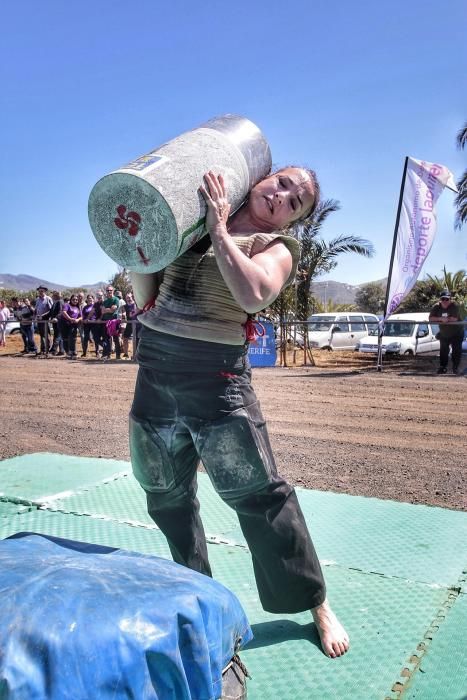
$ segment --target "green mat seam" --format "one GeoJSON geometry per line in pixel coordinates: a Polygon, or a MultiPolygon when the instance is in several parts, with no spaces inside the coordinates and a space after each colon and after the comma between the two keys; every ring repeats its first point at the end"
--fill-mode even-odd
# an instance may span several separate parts
{"type": "Polygon", "coordinates": [[[82,495],[105,486],[110,483],[132,475],[132,471],[125,470],[112,475],[96,483],[90,484],[85,487],[58,493],[46,497],[34,499],[23,499],[3,493],[0,494],[0,502],[6,502],[18,504],[35,506],[37,507],[46,506],[60,500],[66,495],[66,497],[73,497],[82,495]]]}
{"type": "MultiPolygon", "coordinates": [[[[144,523],[136,520],[114,518],[108,515],[84,512],[79,512],[58,507],[48,504],[41,504],[38,508],[39,511],[44,512],[58,513],[66,515],[73,515],[79,517],[87,517],[94,519],[137,527],[148,530],[160,531],[160,528],[154,523],[144,523]]],[[[220,544],[243,549],[248,550],[247,546],[234,540],[230,540],[220,535],[205,533],[206,541],[211,544],[220,544]]]]}
{"type": "Polygon", "coordinates": [[[24,499],[15,497],[0,496],[0,502],[9,503],[16,505],[28,506],[32,509],[39,509],[40,504],[35,502],[28,499],[24,499]]]}
{"type": "Polygon", "coordinates": [[[456,585],[448,588],[448,596],[438,611],[435,617],[425,632],[422,639],[417,645],[415,650],[410,656],[406,665],[401,669],[400,676],[393,684],[390,691],[392,695],[387,695],[383,700],[400,700],[403,696],[410,688],[422,663],[423,660],[430,647],[434,637],[441,628],[447,617],[457,600],[464,596],[462,585],[467,581],[467,568],[461,574],[456,585]]]}

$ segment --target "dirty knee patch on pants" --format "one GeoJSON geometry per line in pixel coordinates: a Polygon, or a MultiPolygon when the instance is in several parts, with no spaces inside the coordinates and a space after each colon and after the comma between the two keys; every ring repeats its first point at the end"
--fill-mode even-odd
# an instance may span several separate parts
{"type": "Polygon", "coordinates": [[[158,492],[165,493],[178,489],[191,481],[199,463],[199,457],[195,447],[191,431],[183,421],[168,421],[164,419],[142,419],[130,414],[130,451],[133,470],[135,477],[147,493],[154,493],[158,492]]]}
{"type": "Polygon", "coordinates": [[[175,477],[174,466],[169,453],[170,440],[176,426],[164,425],[152,426],[149,421],[136,419],[130,415],[130,427],[129,431],[130,445],[130,451],[132,466],[135,477],[145,491],[167,491],[175,486],[175,477]]]}
{"type": "Polygon", "coordinates": [[[203,424],[199,432],[197,446],[200,457],[217,492],[223,497],[228,499],[246,493],[251,493],[264,487],[277,472],[269,443],[264,419],[257,402],[252,405],[238,409],[219,419],[208,424],[203,424]]]}

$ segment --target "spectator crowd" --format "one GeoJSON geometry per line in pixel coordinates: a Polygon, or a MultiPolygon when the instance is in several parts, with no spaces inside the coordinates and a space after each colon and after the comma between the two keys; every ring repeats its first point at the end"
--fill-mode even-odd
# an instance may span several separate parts
{"type": "Polygon", "coordinates": [[[32,302],[30,298],[11,297],[11,309],[4,301],[0,301],[0,346],[5,346],[7,322],[11,321],[12,317],[18,321],[23,344],[22,354],[66,356],[71,359],[78,358],[77,343],[79,337],[82,358],[93,354],[97,359],[108,360],[114,355],[116,359],[130,359],[130,340],[132,355],[137,345],[140,327],[138,316],[142,311],[135,303],[132,292],[128,290],[124,299],[121,292],[108,283],[103,291],[99,289],[95,294],[73,293],[68,297],[63,297],[60,291],[52,291],[50,295],[47,287],[40,285],[37,289],[37,298],[32,302]]]}

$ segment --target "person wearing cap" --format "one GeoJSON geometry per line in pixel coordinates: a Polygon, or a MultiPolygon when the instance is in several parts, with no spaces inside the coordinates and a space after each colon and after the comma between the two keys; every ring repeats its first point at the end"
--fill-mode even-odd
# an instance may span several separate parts
{"type": "Polygon", "coordinates": [[[37,322],[40,339],[40,354],[47,354],[51,351],[49,338],[50,336],[50,330],[48,322],[53,304],[51,297],[47,295],[48,289],[46,286],[41,285],[37,287],[38,297],[36,298],[35,309],[35,321],[37,322]]]}
{"type": "Polygon", "coordinates": [[[452,366],[452,372],[458,375],[462,349],[462,344],[464,333],[464,327],[463,322],[464,316],[460,306],[453,301],[449,289],[444,289],[441,294],[439,302],[430,309],[429,322],[439,324],[439,332],[438,336],[440,341],[440,365],[438,370],[438,374],[446,374],[448,366],[449,352],[451,348],[452,366]]]}

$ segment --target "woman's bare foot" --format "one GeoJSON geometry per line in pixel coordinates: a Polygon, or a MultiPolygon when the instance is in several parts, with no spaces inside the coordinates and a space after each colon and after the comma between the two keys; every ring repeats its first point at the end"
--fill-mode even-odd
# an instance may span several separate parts
{"type": "Polygon", "coordinates": [[[331,609],[327,599],[320,605],[311,609],[312,616],[320,637],[322,648],[325,654],[332,658],[338,657],[346,653],[349,648],[349,638],[345,630],[331,609]]]}

